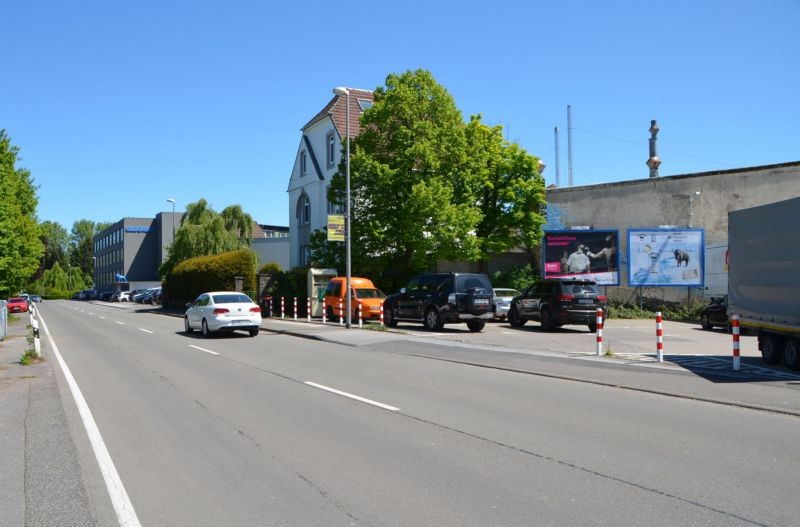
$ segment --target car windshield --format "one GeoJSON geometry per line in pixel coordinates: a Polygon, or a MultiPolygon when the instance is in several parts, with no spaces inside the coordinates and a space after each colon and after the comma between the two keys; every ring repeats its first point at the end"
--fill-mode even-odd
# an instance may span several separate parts
{"type": "Polygon", "coordinates": [[[252,303],[252,300],[248,296],[244,294],[234,293],[228,293],[226,294],[212,295],[214,304],[239,303],[252,303]]]}
{"type": "Polygon", "coordinates": [[[383,292],[378,289],[374,288],[359,288],[355,290],[356,294],[358,298],[366,299],[367,298],[385,298],[386,296],[383,292]]]}
{"type": "Polygon", "coordinates": [[[595,285],[591,284],[565,284],[563,289],[567,292],[570,292],[574,294],[597,293],[598,291],[595,285]]]}

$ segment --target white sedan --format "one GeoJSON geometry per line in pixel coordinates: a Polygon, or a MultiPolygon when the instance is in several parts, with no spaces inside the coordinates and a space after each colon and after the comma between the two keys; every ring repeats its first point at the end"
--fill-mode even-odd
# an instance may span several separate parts
{"type": "Polygon", "coordinates": [[[203,293],[191,304],[187,304],[187,310],[184,317],[186,334],[192,333],[195,329],[199,329],[206,338],[213,332],[231,332],[235,330],[249,331],[250,336],[256,336],[259,332],[259,328],[262,320],[260,307],[252,301],[250,297],[240,292],[220,291],[203,293]]]}

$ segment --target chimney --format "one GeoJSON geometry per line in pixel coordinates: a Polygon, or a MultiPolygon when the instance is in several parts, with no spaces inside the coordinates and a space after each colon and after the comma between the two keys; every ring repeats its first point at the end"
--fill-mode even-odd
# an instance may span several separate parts
{"type": "Polygon", "coordinates": [[[645,164],[650,168],[649,178],[654,178],[659,176],[658,169],[661,163],[661,161],[657,154],[657,134],[659,130],[655,120],[651,120],[651,125],[649,131],[651,135],[649,142],[649,158],[645,164]]]}

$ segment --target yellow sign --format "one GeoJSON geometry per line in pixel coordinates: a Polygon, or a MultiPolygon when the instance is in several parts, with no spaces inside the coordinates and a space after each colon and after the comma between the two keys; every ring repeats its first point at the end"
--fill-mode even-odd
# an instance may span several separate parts
{"type": "Polygon", "coordinates": [[[327,224],[327,237],[328,241],[345,241],[345,219],[344,215],[328,215],[327,224]]]}

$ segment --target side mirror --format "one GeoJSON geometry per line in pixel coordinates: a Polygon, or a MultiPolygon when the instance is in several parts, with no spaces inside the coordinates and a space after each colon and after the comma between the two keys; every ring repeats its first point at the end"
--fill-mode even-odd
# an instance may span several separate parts
{"type": "Polygon", "coordinates": [[[186,309],[188,309],[193,305],[190,303],[188,303],[185,305],[186,309]]]}

